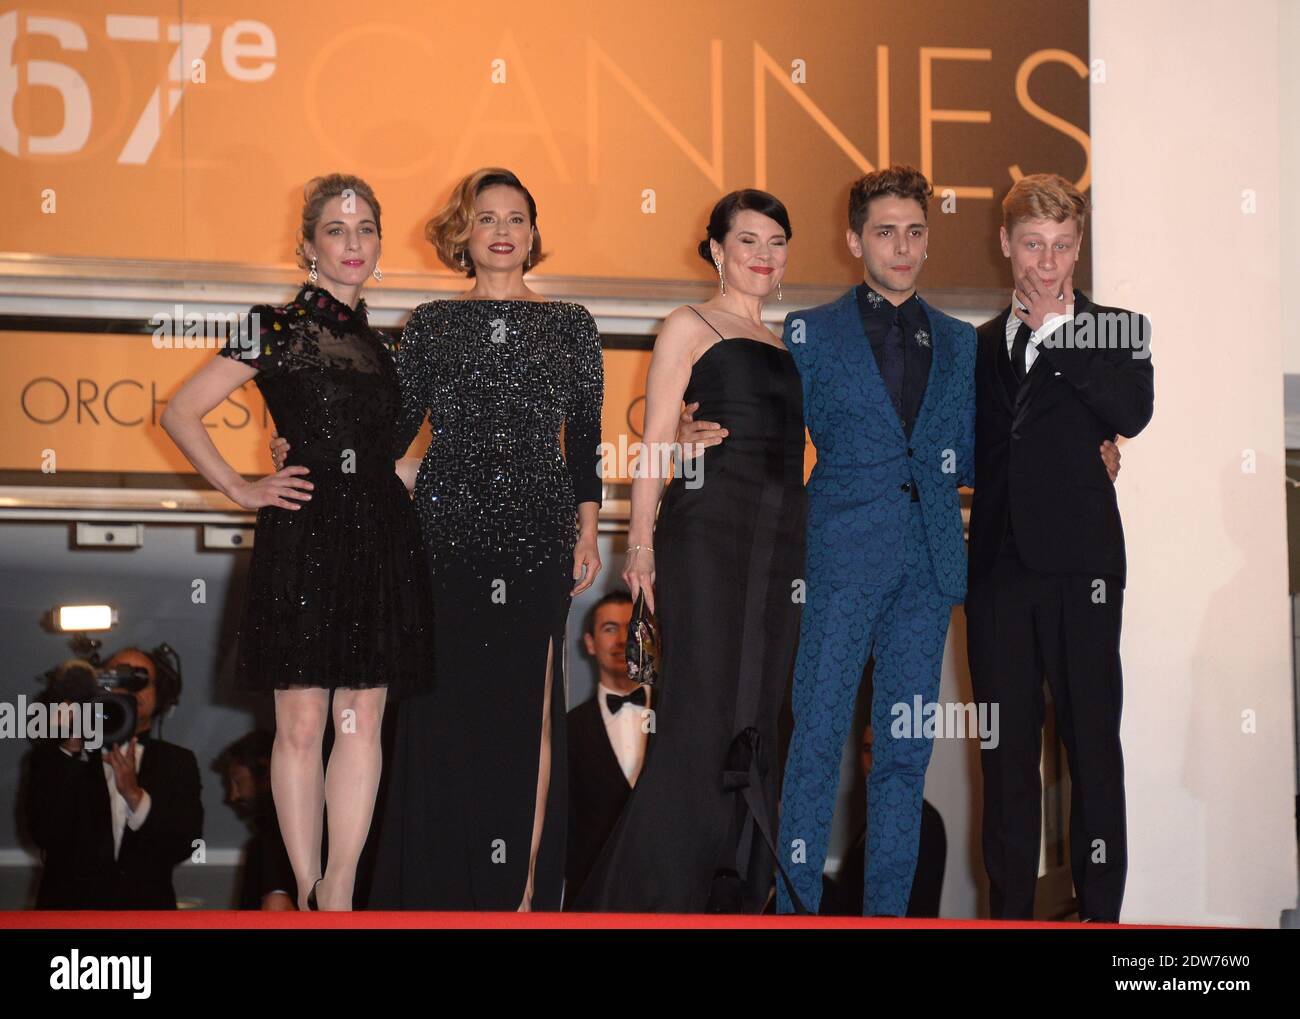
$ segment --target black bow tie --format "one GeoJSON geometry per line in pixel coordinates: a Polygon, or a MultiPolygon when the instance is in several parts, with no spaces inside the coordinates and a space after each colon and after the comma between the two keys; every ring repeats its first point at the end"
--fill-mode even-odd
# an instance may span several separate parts
{"type": "Polygon", "coordinates": [[[608,709],[611,714],[616,714],[625,704],[630,703],[639,706],[645,706],[647,702],[645,686],[640,686],[624,696],[607,692],[605,696],[608,709]]]}

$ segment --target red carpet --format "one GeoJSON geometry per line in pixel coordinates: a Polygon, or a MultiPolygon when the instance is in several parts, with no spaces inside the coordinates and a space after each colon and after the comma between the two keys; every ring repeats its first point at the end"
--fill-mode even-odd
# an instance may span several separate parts
{"type": "Polygon", "coordinates": [[[111,912],[105,911],[0,912],[0,928],[37,929],[362,929],[853,929],[1120,929],[1168,929],[1155,925],[1113,925],[1054,922],[1002,922],[971,920],[827,917],[643,914],[509,913],[467,912],[379,912],[327,913],[184,910],[111,912]]]}

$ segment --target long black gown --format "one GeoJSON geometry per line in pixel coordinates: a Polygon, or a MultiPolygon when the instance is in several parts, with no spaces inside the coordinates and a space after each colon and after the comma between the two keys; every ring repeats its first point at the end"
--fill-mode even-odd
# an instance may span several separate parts
{"type": "Polygon", "coordinates": [[[416,477],[415,498],[433,582],[437,684],[429,695],[412,698],[399,707],[370,906],[378,909],[515,910],[524,896],[530,854],[538,779],[548,642],[554,651],[550,702],[551,760],[548,795],[535,873],[533,909],[559,909],[565,858],[567,795],[564,650],[577,528],[576,504],[601,501],[598,448],[603,390],[603,360],[596,323],[581,305],[563,302],[442,300],[419,306],[404,331],[397,358],[403,386],[402,452],[428,414],[433,438],[416,477]]]}
{"type": "Polygon", "coordinates": [[[805,540],[804,437],[801,384],[790,353],[774,345],[748,338],[722,338],[695,361],[683,399],[700,404],[695,417],[723,424],[730,436],[703,455],[703,483],[692,489],[680,475],[668,483],[655,526],[656,602],[662,646],[662,685],[645,765],[611,837],[582,889],[570,890],[574,910],[636,912],[761,912],[771,887],[775,863],[753,821],[752,804],[776,836],[780,772],[777,745],[777,717],[791,673],[798,636],[805,540]]]}

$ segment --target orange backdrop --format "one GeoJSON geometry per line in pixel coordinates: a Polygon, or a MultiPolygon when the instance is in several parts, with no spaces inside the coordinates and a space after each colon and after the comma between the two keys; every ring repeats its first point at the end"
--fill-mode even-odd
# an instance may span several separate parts
{"type": "Polygon", "coordinates": [[[1088,62],[1086,0],[1041,4],[1037,0],[791,3],[787,0],[498,3],[203,0],[50,0],[0,13],[0,164],[5,182],[2,249],[33,253],[266,265],[290,264],[303,181],[335,169],[360,173],[377,189],[386,217],[384,264],[393,271],[438,269],[420,230],[456,179],[478,165],[499,164],[516,170],[538,197],[543,238],[554,253],[545,274],[624,279],[694,279],[707,271],[693,252],[712,204],[727,190],[752,184],[774,191],[791,209],[795,232],[789,282],[839,283],[854,274],[842,240],[848,184],[864,171],[898,160],[922,167],[949,200],[938,211],[926,286],[1001,287],[1004,269],[993,244],[998,199],[1021,172],[1058,171],[1088,187],[1088,79],[1104,80],[1104,61],[1088,62]]]}
{"type": "MultiPolygon", "coordinates": [[[[457,178],[478,165],[501,164],[516,170],[539,198],[542,237],[552,255],[537,274],[633,281],[702,279],[709,270],[694,252],[713,202],[729,189],[755,184],[785,200],[795,225],[787,281],[846,286],[861,275],[843,245],[846,193],[855,176],[889,162],[911,162],[927,172],[937,187],[923,287],[1005,288],[1005,263],[996,248],[997,200],[1019,174],[1052,169],[1089,186],[1088,88],[1105,77],[1104,61],[1088,59],[1086,0],[1041,5],[1037,0],[789,3],[784,0],[463,4],[439,0],[368,5],[320,0],[305,5],[263,0],[54,0],[0,11],[0,250],[110,260],[150,259],[185,263],[200,288],[208,263],[255,267],[291,264],[302,183],[335,168],[362,174],[384,204],[384,269],[425,273],[439,268],[421,230],[457,178]]],[[[208,353],[152,348],[150,337],[6,333],[0,470],[40,471],[44,449],[55,449],[63,471],[189,472],[156,422],[162,403],[208,353]]],[[[242,472],[265,469],[265,414],[251,384],[209,418],[219,446],[242,472]]],[[[636,436],[647,356],[643,352],[608,351],[605,441],[636,436]]]]}

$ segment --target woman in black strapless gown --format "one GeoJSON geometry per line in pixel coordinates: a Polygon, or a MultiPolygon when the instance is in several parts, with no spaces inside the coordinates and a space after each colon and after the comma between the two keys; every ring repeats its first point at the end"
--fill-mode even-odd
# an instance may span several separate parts
{"type": "Polygon", "coordinates": [[[576,910],[640,912],[761,912],[770,894],[775,863],[766,842],[776,833],[780,774],[776,723],[793,664],[799,626],[805,533],[804,432],[801,385],[791,356],[758,318],[763,299],[778,288],[790,230],[784,207],[771,195],[751,190],[731,194],[716,206],[701,253],[718,264],[726,290],[699,309],[688,306],[671,314],[656,344],[647,395],[646,441],[675,422],[681,400],[699,403],[695,418],[718,422],[729,431],[725,441],[698,460],[702,484],[682,472],[664,488],[635,481],[627,577],[634,594],[644,585],[653,596],[663,647],[662,676],[644,768],[611,837],[582,889],[567,889],[576,910]],[[661,490],[663,494],[652,544],[643,540],[661,490]]]}

